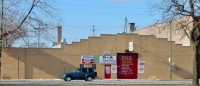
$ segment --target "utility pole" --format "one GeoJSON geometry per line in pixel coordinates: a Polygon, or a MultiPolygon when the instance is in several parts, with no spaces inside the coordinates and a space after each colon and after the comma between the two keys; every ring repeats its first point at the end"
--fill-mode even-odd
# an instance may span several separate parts
{"type": "Polygon", "coordinates": [[[64,74],[66,71],[65,72],[66,69],[66,57],[64,55],[64,74]]]}
{"type": "Polygon", "coordinates": [[[43,31],[44,28],[41,28],[39,24],[39,28],[34,28],[37,29],[38,35],[38,40],[37,47],[39,48],[40,47],[39,42],[40,44],[40,32],[43,31]]]}
{"type": "Polygon", "coordinates": [[[39,25],[38,34],[38,41],[37,46],[39,49],[39,45],[40,41],[39,43],[40,39],[40,27],[39,25]]]}
{"type": "Polygon", "coordinates": [[[30,35],[26,36],[27,38],[27,44],[24,46],[27,46],[29,49],[30,45],[30,41],[29,43],[30,38],[28,37],[38,37],[36,36],[31,36],[30,35]]]}
{"type": "Polygon", "coordinates": [[[127,25],[128,21],[126,16],[125,18],[125,24],[124,29],[124,33],[127,33],[127,25]]]}
{"type": "Polygon", "coordinates": [[[97,31],[97,29],[95,29],[94,25],[92,29],[91,29],[93,33],[93,37],[95,37],[95,31],[97,31]]]}
{"type": "Polygon", "coordinates": [[[19,79],[19,62],[20,56],[18,54],[18,81],[19,79]]]}
{"type": "Polygon", "coordinates": [[[172,26],[171,28],[172,19],[170,22],[170,79],[172,79],[172,26]]]}
{"type": "Polygon", "coordinates": [[[64,46],[61,48],[63,48],[62,54],[64,62],[63,66],[64,64],[64,74],[66,71],[65,72],[66,68],[66,57],[64,53],[64,49],[65,49],[64,45],[62,44],[61,46],[64,46]]]}

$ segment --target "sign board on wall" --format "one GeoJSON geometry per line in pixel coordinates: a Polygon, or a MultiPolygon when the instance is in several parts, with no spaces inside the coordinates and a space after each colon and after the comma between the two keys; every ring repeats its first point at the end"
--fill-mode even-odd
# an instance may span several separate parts
{"type": "Polygon", "coordinates": [[[100,62],[98,63],[103,64],[116,64],[116,56],[100,56],[100,60],[99,58],[100,62]]]}
{"type": "Polygon", "coordinates": [[[132,68],[133,68],[133,58],[130,56],[121,56],[121,71],[123,74],[129,76],[127,75],[132,75],[134,71],[132,68]]]}
{"type": "Polygon", "coordinates": [[[81,56],[81,63],[84,64],[93,64],[94,62],[94,56],[81,56]]]}
{"type": "Polygon", "coordinates": [[[94,62],[99,62],[99,56],[94,56],[94,62]]]}
{"type": "Polygon", "coordinates": [[[111,66],[105,66],[105,70],[106,74],[110,74],[110,70],[111,72],[110,67],[111,66]]]}
{"type": "Polygon", "coordinates": [[[111,65],[111,73],[117,73],[117,65],[111,65]]]}
{"type": "Polygon", "coordinates": [[[117,53],[117,79],[137,79],[138,77],[138,54],[136,53],[117,53]]]}
{"type": "Polygon", "coordinates": [[[110,56],[110,51],[104,51],[104,56],[110,56]]]}
{"type": "Polygon", "coordinates": [[[144,67],[145,61],[139,61],[138,68],[138,73],[144,73],[144,67]]]}
{"type": "Polygon", "coordinates": [[[129,42],[129,51],[133,51],[133,42],[129,42]]]}

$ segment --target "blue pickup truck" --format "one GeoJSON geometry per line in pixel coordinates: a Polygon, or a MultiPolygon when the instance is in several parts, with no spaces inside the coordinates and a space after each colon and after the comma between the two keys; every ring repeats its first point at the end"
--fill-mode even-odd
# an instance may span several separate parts
{"type": "Polygon", "coordinates": [[[97,74],[94,70],[94,68],[78,68],[76,69],[72,72],[63,74],[62,78],[64,81],[79,80],[92,81],[92,79],[96,79],[94,78],[98,75],[97,74]]]}

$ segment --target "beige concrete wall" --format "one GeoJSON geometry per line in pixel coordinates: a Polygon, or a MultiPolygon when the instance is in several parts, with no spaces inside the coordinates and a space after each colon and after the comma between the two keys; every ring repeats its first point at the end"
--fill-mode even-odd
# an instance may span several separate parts
{"type": "MultiPolygon", "coordinates": [[[[158,79],[169,79],[169,63],[168,59],[170,55],[170,45],[167,39],[161,38],[157,38],[153,35],[147,36],[132,34],[118,34],[112,35],[106,34],[102,34],[101,37],[90,37],[86,40],[82,40],[79,42],[74,42],[71,44],[66,44],[62,45],[60,49],[33,49],[11,48],[4,48],[3,50],[1,76],[1,78],[6,79],[6,78],[13,79],[18,78],[18,74],[17,70],[18,68],[17,63],[18,61],[17,56],[20,55],[20,78],[29,79],[51,79],[60,78],[64,72],[68,72],[72,71],[77,68],[78,68],[81,62],[81,55],[89,55],[102,56],[104,51],[110,51],[111,55],[115,56],[119,53],[123,53],[128,47],[128,42],[133,40],[134,44],[134,53],[138,53],[139,57],[138,61],[145,61],[144,69],[144,73],[139,73],[139,79],[147,79],[151,76],[157,76],[158,79]]],[[[183,47],[182,45],[178,45],[173,42],[172,48],[173,54],[173,61],[175,64],[173,67],[173,79],[191,79],[192,75],[192,50],[191,46],[187,47],[183,47]]],[[[99,62],[96,62],[98,77],[96,78],[103,79],[104,77],[104,65],[99,64],[99,62]]],[[[112,79],[116,79],[117,74],[112,74],[112,79]]],[[[92,65],[84,65],[90,67],[92,65]]]]}
{"type": "Polygon", "coordinates": [[[62,54],[62,49],[26,49],[26,71],[25,69],[26,75],[25,73],[26,77],[24,78],[29,79],[33,79],[31,78],[38,79],[47,79],[60,78],[63,73],[63,68],[64,64],[63,64],[64,62],[62,54]]]}
{"type": "Polygon", "coordinates": [[[175,41],[175,44],[182,44],[184,46],[190,46],[190,41],[186,35],[185,34],[185,30],[189,35],[190,33],[190,29],[192,29],[193,23],[191,23],[193,21],[191,17],[182,17],[184,18],[174,19],[171,23],[171,24],[170,26],[170,22],[162,23],[157,23],[149,27],[144,28],[133,32],[130,33],[132,33],[140,35],[155,35],[157,39],[158,38],[167,38],[169,42],[170,40],[170,27],[172,30],[172,41],[175,41]],[[191,24],[187,25],[187,28],[183,27],[183,24],[187,24],[189,23],[191,24]]]}
{"type": "Polygon", "coordinates": [[[25,50],[23,49],[18,49],[14,48],[12,49],[3,49],[2,55],[1,70],[1,78],[4,79],[12,79],[12,78],[16,79],[20,78],[18,79],[24,79],[25,77],[25,59],[26,61],[25,56],[25,50]],[[19,61],[18,59],[19,56],[19,61]],[[19,63],[19,67],[18,65],[19,63]]]}

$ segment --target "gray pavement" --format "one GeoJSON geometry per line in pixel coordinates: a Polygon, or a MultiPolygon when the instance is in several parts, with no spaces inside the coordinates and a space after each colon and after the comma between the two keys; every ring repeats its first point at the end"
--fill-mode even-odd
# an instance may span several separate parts
{"type": "Polygon", "coordinates": [[[23,85],[21,84],[28,85],[26,84],[31,85],[71,85],[69,84],[78,85],[97,85],[114,84],[129,84],[127,85],[134,84],[187,84],[185,85],[189,84],[192,84],[192,80],[156,80],[140,79],[96,79],[92,81],[77,80],[73,80],[70,82],[66,82],[60,79],[18,79],[20,80],[16,79],[14,79],[4,80],[6,79],[2,80],[1,78],[0,83],[1,84],[18,84],[19,86],[19,84],[23,85]]]}

